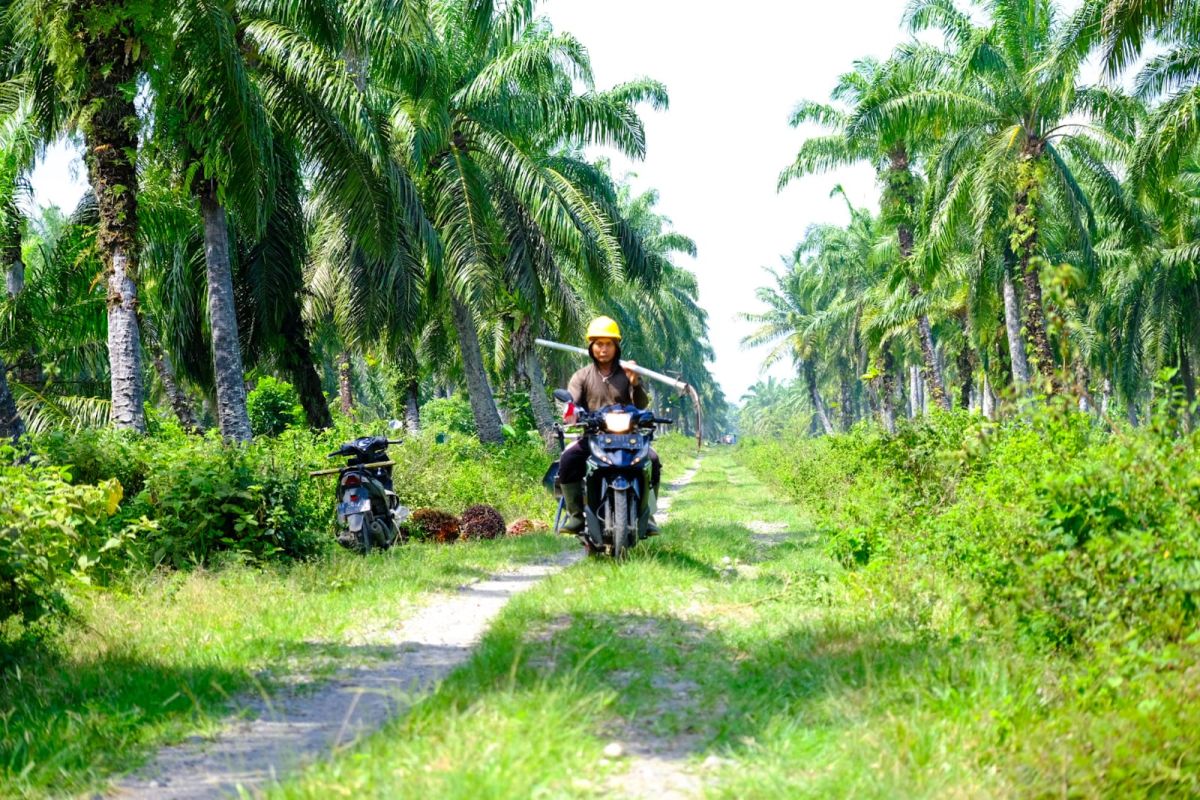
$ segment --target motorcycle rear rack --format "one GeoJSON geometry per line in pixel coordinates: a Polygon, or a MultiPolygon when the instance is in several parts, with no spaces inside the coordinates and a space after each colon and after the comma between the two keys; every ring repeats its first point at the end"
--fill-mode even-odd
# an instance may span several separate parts
{"type": "Polygon", "coordinates": [[[396,462],[392,461],[385,461],[366,464],[359,464],[314,471],[310,471],[309,475],[313,477],[320,476],[339,474],[349,469],[362,469],[394,466],[396,462]]]}

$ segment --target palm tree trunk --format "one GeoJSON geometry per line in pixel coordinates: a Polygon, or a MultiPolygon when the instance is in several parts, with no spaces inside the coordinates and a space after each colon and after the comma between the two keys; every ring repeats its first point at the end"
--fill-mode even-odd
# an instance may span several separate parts
{"type": "Polygon", "coordinates": [[[1042,145],[1038,140],[1032,140],[1026,144],[1025,157],[1019,168],[1017,192],[1014,201],[1014,248],[1019,260],[1019,267],[1024,286],[1024,303],[1026,330],[1038,369],[1044,378],[1049,391],[1057,392],[1055,357],[1049,342],[1040,277],[1039,261],[1036,257],[1039,239],[1037,196],[1038,191],[1037,168],[1042,145]]]}
{"type": "Polygon", "coordinates": [[[984,417],[989,420],[996,420],[996,396],[992,388],[990,380],[985,370],[983,377],[983,384],[981,390],[981,409],[984,417]]]}
{"type": "MultiPolygon", "coordinates": [[[[17,409],[8,381],[7,365],[0,356],[0,436],[10,440],[15,444],[25,432],[25,427],[17,409]]],[[[9,296],[14,297],[20,294],[24,287],[24,266],[21,256],[20,227],[13,224],[6,237],[3,258],[9,265],[6,275],[6,285],[9,296]]],[[[10,211],[16,211],[14,206],[10,211]]]]}
{"type": "MultiPolygon", "coordinates": [[[[945,388],[943,373],[936,355],[936,347],[928,314],[922,312],[918,317],[917,324],[923,364],[922,375],[925,382],[929,385],[934,402],[946,410],[950,410],[950,400],[945,388]]],[[[909,281],[909,296],[915,300],[920,297],[921,291],[915,282],[909,281]]],[[[911,232],[909,246],[911,246],[911,232]]]]}
{"type": "Polygon", "coordinates": [[[147,324],[144,329],[147,347],[156,371],[178,420],[184,430],[190,432],[198,432],[200,428],[191,403],[186,394],[179,385],[175,371],[169,355],[163,346],[153,325],[147,324]]]}
{"type": "Polygon", "coordinates": [[[1005,320],[1013,382],[1019,394],[1029,383],[1030,374],[1021,332],[1021,310],[1010,268],[1006,263],[1003,278],[1003,289],[1005,320]]]}
{"type": "Polygon", "coordinates": [[[288,301],[282,322],[283,333],[286,343],[280,354],[280,365],[290,376],[295,386],[309,426],[316,431],[333,427],[333,420],[322,387],[322,382],[315,365],[309,337],[302,318],[299,297],[288,301]]]}
{"type": "Polygon", "coordinates": [[[480,442],[498,444],[503,442],[502,426],[488,379],[481,352],[474,318],[470,309],[458,297],[451,297],[453,322],[458,336],[468,394],[480,442]]]}
{"type": "Polygon", "coordinates": [[[529,384],[530,398],[533,413],[539,432],[549,448],[557,443],[554,429],[555,415],[549,401],[546,391],[543,371],[535,353],[531,347],[526,353],[524,369],[529,384]]]}
{"type": "Polygon", "coordinates": [[[9,298],[15,298],[23,291],[25,282],[25,266],[21,254],[20,228],[15,231],[14,240],[6,244],[4,261],[9,264],[6,274],[6,288],[9,298]]]}
{"type": "Polygon", "coordinates": [[[1024,287],[1026,319],[1026,327],[1030,340],[1030,345],[1036,356],[1036,365],[1052,392],[1057,391],[1054,355],[1049,342],[1038,265],[1029,258],[1030,253],[1022,253],[1021,263],[1024,287]]]}
{"type": "Polygon", "coordinates": [[[1090,371],[1086,362],[1077,352],[1074,359],[1075,389],[1078,400],[1078,407],[1081,412],[1089,413],[1094,410],[1095,404],[1090,389],[1090,371]]]}
{"type": "Polygon", "coordinates": [[[200,202],[203,220],[209,315],[212,343],[218,419],[221,434],[227,441],[248,442],[252,437],[246,402],[245,380],[240,345],[232,281],[228,222],[224,207],[219,203],[214,184],[206,181],[200,187],[200,202]]]}
{"type": "Polygon", "coordinates": [[[816,417],[819,421],[822,429],[826,435],[831,435],[835,432],[820,394],[816,378],[815,368],[811,360],[806,360],[803,365],[804,376],[811,403],[816,417]]]}
{"type": "MultiPolygon", "coordinates": [[[[889,166],[885,181],[886,187],[885,192],[892,196],[888,198],[901,209],[901,217],[896,227],[902,269],[908,270],[910,260],[915,248],[915,241],[912,225],[916,209],[916,198],[909,156],[905,147],[901,144],[889,154],[889,166]]],[[[930,386],[934,401],[948,411],[950,405],[941,368],[936,359],[936,350],[930,321],[927,313],[921,311],[917,320],[924,370],[924,378],[930,386]]],[[[916,281],[910,276],[907,281],[910,299],[918,300],[923,292],[916,281]]]]}
{"type": "Polygon", "coordinates": [[[849,379],[843,369],[840,379],[840,400],[841,406],[840,411],[842,430],[848,432],[854,424],[854,414],[851,384],[849,379]]]}
{"type": "Polygon", "coordinates": [[[343,350],[338,359],[338,381],[340,409],[343,414],[348,416],[353,413],[354,405],[352,378],[352,354],[347,350],[343,350]]]}
{"type": "Polygon", "coordinates": [[[1180,372],[1184,389],[1184,396],[1186,404],[1184,411],[1185,430],[1190,431],[1192,427],[1193,415],[1196,402],[1196,385],[1186,338],[1181,337],[1179,351],[1180,372]]]}
{"type": "Polygon", "coordinates": [[[959,372],[960,383],[960,407],[967,411],[971,411],[971,401],[974,390],[974,354],[968,343],[959,350],[956,366],[959,372]]]}
{"type": "Polygon", "coordinates": [[[881,371],[880,408],[883,427],[890,434],[894,434],[896,430],[895,409],[894,401],[896,388],[895,383],[895,364],[890,341],[882,345],[881,371]]]}
{"type": "Polygon", "coordinates": [[[405,420],[406,430],[411,434],[417,434],[420,430],[420,420],[419,387],[418,383],[414,378],[407,382],[405,394],[405,420]]]}
{"type": "Polygon", "coordinates": [[[7,367],[2,357],[0,357],[0,437],[7,439],[15,445],[26,432],[25,426],[16,406],[7,378],[7,367]]]}
{"type": "MultiPolygon", "coordinates": [[[[127,87],[133,84],[136,71],[128,49],[128,38],[121,25],[112,25],[84,34],[83,49],[87,88],[81,106],[90,110],[82,123],[89,180],[98,203],[99,223],[96,240],[105,272],[107,299],[112,425],[141,432],[146,431],[139,323],[137,313],[138,252],[137,247],[137,172],[134,164],[138,147],[136,107],[127,87]]],[[[101,2],[84,3],[76,12],[81,15],[105,10],[101,2]]]]}

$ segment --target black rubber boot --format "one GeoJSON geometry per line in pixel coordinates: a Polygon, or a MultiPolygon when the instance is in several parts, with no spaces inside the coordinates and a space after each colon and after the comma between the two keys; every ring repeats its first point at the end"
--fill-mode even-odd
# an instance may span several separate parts
{"type": "Polygon", "coordinates": [[[647,497],[647,508],[646,533],[647,537],[657,535],[661,532],[654,518],[657,508],[657,490],[651,489],[647,497]]]}
{"type": "Polygon", "coordinates": [[[565,518],[560,527],[560,531],[572,534],[580,533],[584,529],[583,500],[583,481],[561,484],[564,502],[565,518]]]}

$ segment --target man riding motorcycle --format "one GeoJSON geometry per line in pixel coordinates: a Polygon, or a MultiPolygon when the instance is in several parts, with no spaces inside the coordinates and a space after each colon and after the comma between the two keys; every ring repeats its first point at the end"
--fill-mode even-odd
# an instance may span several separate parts
{"type": "MultiPolygon", "coordinates": [[[[612,404],[631,404],[643,410],[649,405],[649,397],[636,373],[621,364],[620,357],[621,334],[618,324],[605,315],[591,321],[587,330],[588,350],[594,363],[575,372],[568,385],[573,404],[588,410],[596,410],[612,404]]],[[[581,438],[564,449],[560,457],[559,479],[563,493],[566,520],[561,527],[565,532],[578,533],[584,528],[584,480],[589,452],[585,439],[581,438]]],[[[658,455],[652,448],[649,453],[652,465],[649,509],[654,509],[662,467],[658,455]]],[[[647,526],[648,535],[658,534],[658,528],[651,514],[647,526]]],[[[574,422],[574,415],[570,410],[566,422],[574,422]]],[[[626,364],[637,366],[636,362],[630,361],[626,364]]]]}

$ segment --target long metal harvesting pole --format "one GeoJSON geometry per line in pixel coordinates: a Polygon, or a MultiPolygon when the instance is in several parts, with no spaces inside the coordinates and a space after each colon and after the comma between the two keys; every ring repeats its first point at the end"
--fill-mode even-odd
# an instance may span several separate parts
{"type": "MultiPolygon", "coordinates": [[[[693,401],[697,423],[697,440],[698,448],[702,447],[702,418],[700,402],[696,390],[689,384],[666,375],[638,365],[628,366],[622,363],[622,366],[640,375],[667,385],[683,393],[687,393],[693,401]]],[[[547,348],[590,357],[588,349],[538,338],[534,340],[536,344],[547,348]]]]}

